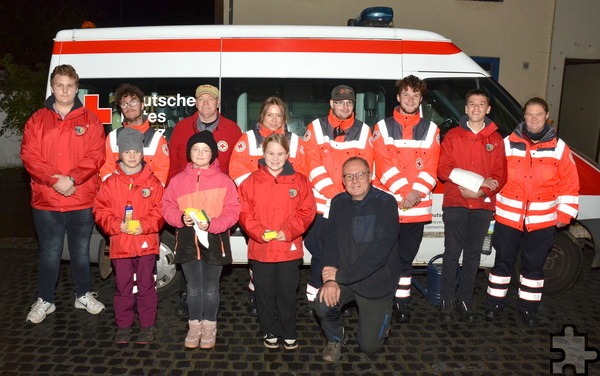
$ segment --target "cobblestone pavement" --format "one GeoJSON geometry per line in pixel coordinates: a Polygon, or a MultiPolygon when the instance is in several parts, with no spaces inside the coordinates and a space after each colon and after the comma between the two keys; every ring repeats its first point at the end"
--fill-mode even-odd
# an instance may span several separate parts
{"type": "MultiPolygon", "coordinates": [[[[319,355],[325,341],[316,322],[305,314],[307,307],[301,290],[298,299],[298,330],[300,346],[296,351],[268,350],[262,346],[256,318],[246,316],[246,296],[247,270],[243,267],[226,268],[222,277],[217,346],[211,350],[186,350],[183,346],[187,319],[174,314],[179,297],[175,296],[159,300],[158,333],[155,341],[147,346],[134,344],[118,346],[113,343],[114,329],[112,296],[113,290],[112,276],[104,281],[99,278],[95,267],[93,284],[107,310],[95,316],[74,308],[69,265],[63,264],[56,299],[57,310],[39,325],[25,323],[26,314],[35,298],[37,267],[37,248],[34,241],[27,239],[0,239],[1,270],[0,295],[0,375],[299,375],[539,375],[549,375],[552,369],[551,360],[561,358],[559,353],[551,352],[552,335],[559,334],[564,325],[573,325],[579,334],[587,333],[587,347],[600,348],[600,273],[584,266],[580,279],[570,291],[559,297],[543,299],[541,315],[544,323],[538,328],[525,328],[514,309],[506,309],[498,322],[489,323],[481,317],[473,324],[456,321],[449,324],[439,324],[436,310],[417,292],[413,300],[413,318],[410,324],[393,324],[391,335],[380,355],[366,356],[357,349],[356,336],[357,315],[345,319],[351,338],[344,347],[342,359],[334,364],[323,362],[319,355]]],[[[479,272],[476,301],[483,316],[482,300],[485,295],[485,274],[479,272]]],[[[600,363],[588,363],[588,375],[600,375],[600,363]]],[[[584,255],[584,265],[589,265],[592,254],[587,250],[584,255]]],[[[302,269],[302,283],[307,280],[308,269],[302,269]]],[[[511,291],[512,307],[516,295],[511,291]]]]}

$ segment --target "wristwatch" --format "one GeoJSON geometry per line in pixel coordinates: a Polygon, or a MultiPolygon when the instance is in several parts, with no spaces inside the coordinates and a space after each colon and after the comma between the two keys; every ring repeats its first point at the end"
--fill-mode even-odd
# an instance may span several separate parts
{"type": "Polygon", "coordinates": [[[72,185],[75,185],[75,181],[73,177],[69,176],[68,175],[69,180],[74,184],[72,185]]]}

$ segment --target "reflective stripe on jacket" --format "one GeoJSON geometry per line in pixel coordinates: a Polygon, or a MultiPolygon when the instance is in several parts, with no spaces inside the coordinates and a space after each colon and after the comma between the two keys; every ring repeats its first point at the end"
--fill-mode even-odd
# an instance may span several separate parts
{"type": "Polygon", "coordinates": [[[303,140],[304,151],[306,158],[306,170],[312,186],[317,205],[317,212],[327,217],[332,197],[344,191],[342,180],[342,165],[349,157],[358,156],[364,158],[369,164],[372,172],[374,156],[371,140],[372,136],[369,126],[358,120],[354,120],[354,124],[346,131],[346,136],[343,142],[334,141],[333,128],[328,121],[328,117],[322,117],[309,124],[303,140]]]}
{"type": "Polygon", "coordinates": [[[570,149],[566,143],[557,137],[553,127],[549,130],[544,138],[535,144],[530,141],[523,135],[524,123],[520,123],[512,134],[504,139],[508,173],[507,182],[497,196],[496,209],[496,220],[506,225],[523,231],[525,227],[529,231],[555,226],[557,222],[569,223],[571,219],[577,217],[579,201],[579,180],[575,164],[570,149]]]}
{"type": "Polygon", "coordinates": [[[410,134],[403,134],[401,125],[392,116],[378,122],[375,126],[373,137],[373,146],[375,150],[375,164],[376,176],[388,192],[393,194],[399,204],[410,191],[415,190],[420,193],[421,199],[419,204],[410,209],[405,211],[398,209],[399,223],[411,223],[432,221],[432,191],[436,184],[438,163],[440,150],[439,130],[435,123],[422,119],[412,128],[410,134]]]}
{"type": "MultiPolygon", "coordinates": [[[[254,129],[244,133],[236,144],[231,156],[229,167],[229,174],[238,187],[252,172],[259,170],[258,161],[263,158],[263,153],[262,144],[265,138],[261,133],[268,133],[258,129],[254,129]]],[[[305,174],[305,167],[304,154],[299,146],[300,138],[295,134],[288,131],[284,133],[290,142],[290,155],[288,160],[292,165],[295,171],[300,173],[305,174]]]]}
{"type": "MultiPolygon", "coordinates": [[[[161,182],[165,186],[167,182],[170,162],[169,157],[169,151],[163,129],[155,129],[151,128],[148,119],[142,125],[137,126],[123,125],[138,130],[144,134],[144,139],[143,158],[154,174],[161,182]]],[[[106,159],[104,164],[100,170],[100,176],[103,181],[111,174],[115,171],[116,163],[120,158],[117,142],[117,135],[121,127],[110,132],[106,139],[106,159]]]]}

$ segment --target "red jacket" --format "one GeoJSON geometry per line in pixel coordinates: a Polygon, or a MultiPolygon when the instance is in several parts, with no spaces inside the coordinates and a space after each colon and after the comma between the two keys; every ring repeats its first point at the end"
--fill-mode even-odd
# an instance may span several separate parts
{"type": "Polygon", "coordinates": [[[53,110],[54,96],[50,96],[46,101],[46,107],[35,112],[26,122],[23,136],[20,155],[24,166],[31,177],[32,200],[31,204],[34,209],[57,211],[63,212],[91,208],[100,183],[98,171],[105,159],[104,146],[104,127],[96,115],[85,108],[76,96],[73,108],[62,120],[60,115],[53,110]],[[58,180],[52,176],[57,174],[70,176],[74,179],[76,191],[73,195],[66,197],[56,192],[52,187],[58,180]]]}
{"type": "Polygon", "coordinates": [[[94,214],[96,222],[105,233],[110,236],[110,259],[136,257],[159,253],[160,242],[158,233],[164,223],[162,216],[162,207],[163,187],[161,182],[156,177],[146,163],[144,168],[138,173],[131,175],[126,175],[119,166],[101,185],[100,189],[94,201],[94,214]],[[133,209],[133,219],[140,221],[142,231],[141,235],[133,235],[121,232],[120,226],[124,218],[124,209],[128,201],[132,203],[133,209]]]}
{"type": "Polygon", "coordinates": [[[445,183],[443,199],[443,207],[462,207],[470,209],[482,209],[494,211],[495,207],[495,196],[506,182],[506,160],[502,136],[496,131],[497,127],[489,118],[485,118],[485,127],[475,135],[467,125],[468,116],[460,119],[459,125],[447,132],[441,145],[441,150],[438,168],[438,179],[445,183]],[[485,187],[480,187],[486,195],[477,199],[467,199],[462,196],[457,185],[449,180],[450,173],[456,168],[458,168],[479,174],[485,178],[495,179],[499,185],[497,189],[493,191],[485,187]]]}
{"type": "Polygon", "coordinates": [[[317,212],[327,217],[331,203],[331,199],[339,193],[344,192],[342,180],[342,166],[347,159],[353,156],[360,156],[368,162],[372,171],[374,160],[371,131],[368,125],[354,118],[338,120],[330,110],[329,116],[316,119],[308,125],[307,130],[304,136],[302,145],[305,155],[306,169],[307,175],[312,186],[317,205],[317,212]],[[345,132],[344,141],[335,141],[334,130],[339,125],[345,132]]]}
{"type": "MultiPolygon", "coordinates": [[[[169,153],[170,157],[169,180],[174,176],[185,169],[188,163],[187,156],[187,142],[192,135],[198,132],[197,123],[199,116],[197,112],[195,114],[178,122],[174,128],[169,140],[169,153]]],[[[219,165],[223,173],[228,174],[228,168],[231,155],[234,146],[243,134],[236,123],[218,114],[218,124],[215,130],[212,132],[217,144],[219,151],[218,155],[219,165]]]]}
{"type": "Polygon", "coordinates": [[[571,219],[577,217],[579,202],[579,180],[576,167],[570,149],[565,142],[557,137],[555,130],[551,125],[545,136],[538,142],[534,144],[523,135],[524,123],[520,123],[512,134],[504,139],[507,158],[507,182],[497,196],[496,209],[496,221],[524,232],[524,227],[529,231],[555,226],[557,222],[569,223],[571,219]]]}
{"type": "MultiPolygon", "coordinates": [[[[263,153],[262,144],[265,138],[269,136],[272,132],[262,125],[257,124],[256,128],[245,133],[241,137],[238,141],[232,153],[229,165],[229,175],[238,186],[253,172],[259,169],[258,161],[263,158],[263,153]]],[[[295,134],[286,131],[283,128],[274,133],[285,134],[290,142],[290,151],[289,162],[293,165],[294,171],[305,174],[305,159],[303,150],[299,146],[300,138],[295,134]]]]}
{"type": "Polygon", "coordinates": [[[427,222],[432,220],[432,191],[436,184],[440,147],[439,130],[434,123],[418,117],[401,115],[397,107],[394,111],[393,116],[380,121],[375,126],[373,136],[373,145],[375,152],[375,158],[376,176],[387,191],[394,195],[399,204],[412,189],[418,191],[421,197],[421,202],[407,211],[399,210],[399,223],[406,223],[427,222]]]}
{"type": "Polygon", "coordinates": [[[316,214],[316,205],[309,181],[304,175],[294,171],[290,163],[286,163],[283,171],[279,176],[275,177],[268,172],[263,160],[260,160],[261,165],[259,169],[251,174],[239,187],[240,199],[242,207],[240,215],[240,224],[249,236],[248,251],[248,258],[262,262],[282,262],[303,258],[302,234],[308,229],[316,214]],[[262,235],[267,230],[283,231],[287,241],[272,240],[268,242],[263,240],[262,235]]]}
{"type": "MultiPolygon", "coordinates": [[[[148,119],[138,126],[134,126],[123,124],[123,127],[129,127],[137,130],[144,134],[144,141],[143,158],[154,174],[161,182],[164,186],[167,182],[170,162],[169,157],[169,151],[165,137],[163,136],[164,130],[160,129],[151,129],[148,119]]],[[[120,159],[119,155],[117,141],[117,136],[118,128],[110,132],[106,139],[105,153],[106,157],[105,163],[100,169],[101,180],[105,180],[109,175],[113,173],[116,167],[116,162],[120,159]]]]}

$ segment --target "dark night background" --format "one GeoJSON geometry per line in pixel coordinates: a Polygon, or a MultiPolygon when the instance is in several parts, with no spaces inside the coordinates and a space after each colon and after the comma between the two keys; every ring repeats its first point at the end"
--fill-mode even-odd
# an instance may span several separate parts
{"type": "Polygon", "coordinates": [[[58,30],[78,28],[87,20],[94,22],[97,27],[211,24],[215,24],[215,0],[106,0],[102,1],[92,0],[48,0],[44,1],[30,0],[0,0],[0,58],[11,53],[14,63],[33,68],[49,64],[53,39],[58,30]]]}

